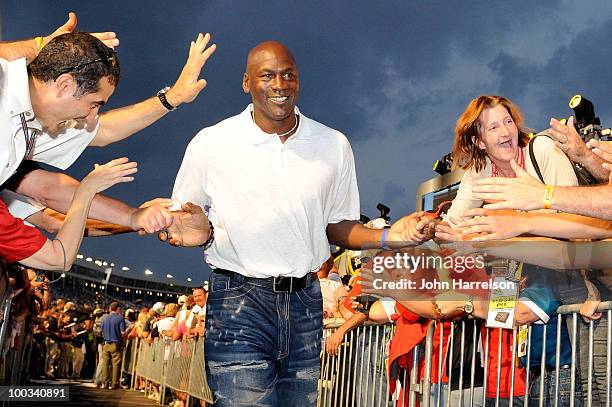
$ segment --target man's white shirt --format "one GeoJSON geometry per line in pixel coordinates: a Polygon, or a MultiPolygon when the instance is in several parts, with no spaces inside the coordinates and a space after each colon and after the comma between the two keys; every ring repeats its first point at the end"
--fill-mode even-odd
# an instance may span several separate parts
{"type": "Polygon", "coordinates": [[[241,113],[199,132],[189,144],[174,186],[173,197],[175,208],[188,201],[208,209],[208,215],[215,228],[214,243],[207,252],[207,261],[212,267],[227,269],[251,277],[290,276],[299,277],[316,270],[331,255],[326,234],[326,225],[346,220],[359,220],[359,199],[353,154],[349,142],[343,134],[300,114],[300,124],[295,134],[282,143],[277,135],[263,132],[251,118],[252,104],[241,113]]]}
{"type": "MultiPolygon", "coordinates": [[[[67,129],[59,135],[52,136],[42,130],[40,123],[35,118],[30,99],[29,85],[25,58],[20,59],[10,62],[0,58],[0,185],[13,175],[24,158],[31,160],[45,163],[61,169],[66,169],[75,161],[94,138],[99,128],[99,121],[94,129],[67,129]],[[22,114],[29,132],[37,131],[33,149],[26,158],[26,143],[21,118],[22,114]]],[[[13,208],[9,205],[9,209],[13,213],[13,208]]]]}

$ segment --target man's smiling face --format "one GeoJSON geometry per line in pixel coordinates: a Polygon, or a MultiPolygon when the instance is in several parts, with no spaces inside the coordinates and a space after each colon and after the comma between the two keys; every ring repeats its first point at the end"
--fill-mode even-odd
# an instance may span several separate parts
{"type": "Polygon", "coordinates": [[[293,116],[295,106],[299,91],[299,82],[297,68],[293,57],[287,48],[277,42],[266,42],[255,47],[249,55],[246,72],[243,79],[243,87],[244,91],[251,94],[254,110],[254,116],[258,125],[266,132],[281,132],[287,130],[293,126],[295,122],[293,116]]]}

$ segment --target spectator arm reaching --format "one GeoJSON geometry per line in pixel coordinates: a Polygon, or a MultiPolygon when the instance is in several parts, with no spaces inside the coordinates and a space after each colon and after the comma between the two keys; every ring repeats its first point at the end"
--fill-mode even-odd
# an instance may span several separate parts
{"type": "MultiPolygon", "coordinates": [[[[478,180],[473,188],[476,198],[495,203],[485,204],[484,209],[510,209],[533,210],[544,208],[545,185],[527,173],[512,160],[512,167],[516,174],[516,178],[497,177],[478,180]]],[[[566,212],[612,220],[612,180],[609,179],[609,184],[590,187],[556,187],[555,186],[549,208],[566,212]]],[[[611,163],[602,164],[606,169],[610,169],[611,163]]]]}
{"type": "Polygon", "coordinates": [[[530,235],[570,239],[604,239],[612,237],[612,220],[606,220],[567,213],[545,212],[521,212],[505,210],[489,210],[481,208],[477,208],[466,211],[465,215],[472,218],[462,222],[458,226],[463,229],[463,235],[475,235],[470,239],[475,241],[498,240],[507,239],[523,235],[530,235]]]}
{"type": "Polygon", "coordinates": [[[331,354],[336,355],[338,354],[339,346],[343,343],[345,334],[350,331],[363,324],[367,320],[367,316],[362,313],[358,312],[355,313],[340,326],[331,336],[327,338],[326,343],[326,351],[331,354]]]}
{"type": "MultiPolygon", "coordinates": [[[[104,146],[124,139],[152,124],[170,111],[160,101],[156,95],[144,101],[125,107],[116,109],[103,113],[100,117],[100,128],[92,142],[91,146],[104,146]]],[[[210,40],[210,34],[203,35],[200,33],[195,41],[191,42],[187,61],[175,84],[165,93],[167,102],[175,108],[184,103],[188,103],[194,100],[207,84],[205,80],[199,78],[202,69],[207,60],[215,52],[216,44],[207,47],[210,40]]]]}
{"type": "MultiPolygon", "coordinates": [[[[101,194],[96,194],[92,202],[88,215],[90,218],[100,221],[97,226],[105,230],[93,231],[98,235],[121,233],[133,230],[143,230],[149,234],[169,226],[172,222],[172,217],[167,208],[171,205],[170,200],[160,199],[150,201],[137,208],[133,208],[121,201],[101,194]]],[[[16,186],[15,192],[31,197],[41,204],[61,214],[67,213],[75,192],[79,186],[79,181],[65,174],[37,169],[25,175],[16,186]]],[[[34,216],[33,223],[39,226],[37,222],[41,222],[44,229],[52,232],[49,228],[57,227],[57,223],[43,215],[34,216]]]]}
{"type": "Polygon", "coordinates": [[[97,166],[83,181],[76,192],[64,223],[54,239],[46,241],[40,250],[33,255],[21,261],[24,265],[37,268],[66,271],[70,268],[80,246],[87,216],[91,202],[96,193],[120,182],[129,182],[134,179],[130,175],[136,173],[136,163],[128,162],[128,158],[120,158],[103,165],[97,166]]]}
{"type": "Polygon", "coordinates": [[[329,224],[326,231],[329,242],[342,247],[353,250],[359,250],[373,248],[379,248],[383,245],[397,248],[411,246],[415,246],[423,242],[427,238],[426,227],[434,220],[423,212],[416,212],[403,217],[393,224],[390,229],[375,229],[367,228],[358,221],[342,221],[337,223],[329,224]],[[382,240],[384,230],[387,230],[384,243],[382,240]]]}
{"type": "MultiPolygon", "coordinates": [[[[5,42],[0,43],[0,57],[10,61],[25,57],[28,63],[32,61],[38,54],[40,50],[45,45],[54,38],[60,35],[72,32],[75,30],[77,23],[77,15],[71,11],[68,15],[68,20],[63,25],[59,27],[52,33],[47,36],[38,37],[19,41],[5,42]]],[[[107,46],[113,48],[119,45],[119,40],[114,32],[102,32],[100,33],[92,33],[92,35],[98,38],[107,46]]]]}

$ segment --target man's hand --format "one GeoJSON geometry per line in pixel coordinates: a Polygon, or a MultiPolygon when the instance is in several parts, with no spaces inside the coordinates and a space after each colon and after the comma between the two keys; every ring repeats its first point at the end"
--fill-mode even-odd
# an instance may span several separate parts
{"type": "Polygon", "coordinates": [[[129,162],[129,158],[122,157],[101,165],[97,164],[94,165],[94,170],[89,173],[81,182],[76,191],[88,191],[93,194],[101,192],[118,183],[132,182],[135,177],[131,176],[137,172],[137,162],[129,162]]]}
{"type": "MultiPolygon", "coordinates": [[[[182,246],[191,247],[198,246],[206,242],[210,235],[210,231],[208,219],[204,213],[201,207],[190,202],[181,206],[181,211],[171,212],[175,222],[169,227],[167,235],[169,243],[174,246],[182,246]]],[[[159,239],[164,241],[166,236],[160,234],[159,239]]]]}
{"type": "Polygon", "coordinates": [[[445,221],[444,221],[437,224],[435,230],[435,241],[440,244],[451,242],[455,242],[463,240],[463,236],[460,229],[456,229],[451,226],[445,221]]]}
{"type": "Polygon", "coordinates": [[[572,161],[583,163],[586,157],[591,154],[585,143],[577,132],[574,125],[574,118],[572,115],[565,124],[555,118],[551,118],[550,123],[551,129],[547,132],[554,141],[557,147],[567,154],[572,161]]]}
{"type": "Polygon", "coordinates": [[[401,218],[391,226],[386,239],[386,243],[393,248],[398,248],[418,244],[424,241],[430,235],[428,225],[432,223],[435,220],[425,212],[420,211],[401,218]]]}
{"type": "Polygon", "coordinates": [[[535,178],[531,176],[520,167],[513,158],[511,165],[517,177],[515,178],[497,177],[478,180],[472,190],[477,198],[490,203],[483,206],[487,209],[509,209],[534,210],[543,208],[543,201],[545,185],[535,178]]]}
{"type": "Polygon", "coordinates": [[[152,205],[136,209],[132,214],[130,220],[130,225],[133,230],[138,230],[140,235],[142,230],[147,233],[154,233],[171,226],[173,222],[173,218],[172,214],[168,209],[167,203],[157,203],[152,205]]]}
{"type": "Polygon", "coordinates": [[[194,100],[207,84],[206,80],[202,79],[198,79],[204,65],[209,58],[216,50],[216,43],[207,48],[207,45],[210,40],[210,33],[204,35],[200,33],[195,41],[191,42],[188,59],[179,77],[175,83],[166,94],[167,101],[173,106],[176,107],[183,103],[188,103],[194,100]]]}
{"type": "Polygon", "coordinates": [[[592,139],[587,142],[586,147],[590,149],[591,151],[602,159],[608,162],[608,163],[612,163],[612,141],[604,141],[592,139]]]}
{"type": "MultiPolygon", "coordinates": [[[[70,33],[74,31],[77,25],[77,15],[73,12],[69,12],[68,16],[68,20],[61,26],[57,28],[54,32],[43,38],[43,46],[47,45],[52,39],[60,35],[70,33]]],[[[120,44],[115,32],[102,32],[100,33],[92,33],[90,34],[102,41],[105,45],[111,48],[117,47],[120,44]]]]}
{"type": "Polygon", "coordinates": [[[601,166],[608,172],[608,184],[612,187],[612,141],[606,141],[596,140],[592,139],[587,142],[587,147],[591,149],[591,151],[604,161],[601,166]]]}
{"type": "Polygon", "coordinates": [[[528,230],[525,217],[515,211],[507,210],[489,210],[482,208],[476,208],[466,211],[464,215],[472,218],[458,224],[459,227],[464,228],[463,235],[476,234],[475,236],[469,238],[469,240],[476,241],[502,240],[509,239],[529,232],[528,230]]]}

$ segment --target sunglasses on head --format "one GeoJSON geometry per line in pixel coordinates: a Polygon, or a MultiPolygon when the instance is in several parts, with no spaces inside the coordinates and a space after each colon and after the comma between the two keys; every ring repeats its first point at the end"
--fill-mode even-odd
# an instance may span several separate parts
{"type": "Polygon", "coordinates": [[[117,64],[116,53],[113,49],[109,49],[108,55],[86,62],[68,67],[64,69],[57,75],[56,79],[63,74],[71,72],[75,72],[85,67],[93,64],[102,62],[107,64],[109,67],[113,67],[117,64]]]}

